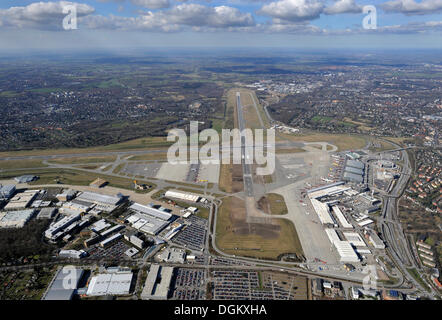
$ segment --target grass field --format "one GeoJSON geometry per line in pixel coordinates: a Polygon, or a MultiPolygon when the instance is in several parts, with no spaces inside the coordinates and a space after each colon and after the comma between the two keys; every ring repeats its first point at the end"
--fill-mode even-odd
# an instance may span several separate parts
{"type": "Polygon", "coordinates": [[[294,153],[307,152],[304,149],[300,148],[276,148],[275,153],[278,154],[285,154],[294,153]]]}
{"type": "Polygon", "coordinates": [[[62,164],[83,164],[96,163],[113,162],[116,160],[116,156],[107,156],[105,157],[83,157],[67,158],[63,158],[53,159],[48,161],[49,163],[62,164]]]}
{"type": "Polygon", "coordinates": [[[152,160],[167,160],[167,153],[162,153],[154,153],[141,155],[133,156],[127,160],[131,161],[135,161],[152,160]]]}
{"type": "Polygon", "coordinates": [[[328,142],[338,147],[338,151],[350,150],[363,148],[366,144],[366,138],[362,136],[358,135],[344,134],[331,134],[327,133],[311,132],[313,133],[301,134],[293,134],[279,133],[279,136],[276,137],[276,140],[283,140],[279,137],[281,137],[290,141],[299,142],[328,142]]]}
{"type": "Polygon", "coordinates": [[[10,169],[31,168],[37,168],[48,167],[40,160],[8,160],[4,161],[0,161],[0,169],[7,170],[5,169],[10,169]]]}
{"type": "MultiPolygon", "coordinates": [[[[281,254],[290,253],[295,253],[302,256],[302,249],[293,223],[284,219],[274,219],[275,224],[270,226],[276,232],[272,232],[277,236],[267,236],[254,233],[243,234],[235,231],[235,223],[233,222],[232,213],[233,207],[237,210],[236,204],[232,202],[232,197],[223,199],[223,203],[219,210],[217,218],[216,239],[217,245],[221,250],[229,254],[259,258],[276,260],[281,254]]],[[[260,227],[266,228],[265,224],[260,227]]]]}
{"type": "Polygon", "coordinates": [[[173,142],[167,142],[166,137],[146,137],[131,140],[115,144],[110,145],[86,148],[73,148],[51,149],[39,149],[18,151],[8,152],[0,152],[0,157],[20,156],[33,155],[42,155],[65,154],[87,153],[120,151],[125,151],[145,149],[167,149],[173,142]]]}
{"type": "Polygon", "coordinates": [[[114,174],[118,174],[123,168],[125,165],[126,164],[122,163],[120,164],[114,168],[113,172],[114,174]]]}
{"type": "MultiPolygon", "coordinates": [[[[0,173],[0,179],[9,179],[24,174],[32,174],[40,177],[41,178],[30,183],[32,185],[57,184],[84,185],[89,185],[94,180],[99,177],[109,182],[109,186],[131,190],[134,190],[133,185],[133,179],[129,179],[105,175],[106,174],[98,174],[69,169],[53,169],[49,168],[47,169],[36,169],[25,171],[18,171],[4,172],[0,173]]],[[[157,186],[149,181],[138,181],[138,183],[152,185],[154,189],[157,186]]],[[[151,190],[140,190],[139,193],[146,193],[151,190]]]]}
{"type": "Polygon", "coordinates": [[[230,164],[221,164],[220,167],[219,183],[218,184],[219,189],[224,192],[232,192],[232,165],[230,164]]]}
{"type": "Polygon", "coordinates": [[[288,210],[283,197],[281,195],[273,193],[269,193],[265,196],[267,200],[270,207],[270,214],[279,215],[287,214],[288,210]]]}
{"type": "Polygon", "coordinates": [[[379,152],[393,149],[397,148],[395,146],[387,141],[379,139],[374,139],[373,142],[376,143],[380,144],[380,147],[374,148],[372,147],[371,146],[370,151],[375,152],[379,152]]]}

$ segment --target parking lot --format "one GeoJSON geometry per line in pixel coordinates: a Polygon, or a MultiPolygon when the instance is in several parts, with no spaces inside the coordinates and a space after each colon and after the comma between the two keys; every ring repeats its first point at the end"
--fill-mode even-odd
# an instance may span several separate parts
{"type": "Polygon", "coordinates": [[[181,300],[202,300],[206,298],[206,285],[205,287],[206,272],[203,270],[191,269],[177,268],[176,273],[174,284],[174,289],[172,299],[181,300]]]}
{"type": "Polygon", "coordinates": [[[206,236],[208,224],[207,220],[193,215],[188,218],[190,224],[186,227],[176,236],[172,239],[174,243],[185,247],[194,250],[201,251],[204,249],[206,236]]]}
{"type": "Polygon", "coordinates": [[[247,299],[264,300],[282,300],[307,299],[307,287],[308,283],[305,277],[298,277],[291,275],[281,274],[268,272],[246,271],[223,270],[212,272],[214,286],[213,287],[213,298],[217,300],[243,300],[247,299]]]}
{"type": "Polygon", "coordinates": [[[89,256],[90,258],[97,259],[128,259],[128,258],[124,253],[131,247],[123,242],[121,241],[120,241],[107,248],[103,248],[97,245],[94,247],[88,250],[89,256]]]}

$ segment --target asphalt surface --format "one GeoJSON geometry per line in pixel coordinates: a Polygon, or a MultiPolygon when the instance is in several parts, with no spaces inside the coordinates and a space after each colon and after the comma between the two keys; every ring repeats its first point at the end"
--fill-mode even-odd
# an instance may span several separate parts
{"type": "MultiPolygon", "coordinates": [[[[249,197],[254,197],[253,183],[251,163],[253,159],[253,145],[251,146],[246,145],[246,140],[245,136],[241,135],[241,159],[243,171],[244,189],[245,194],[249,197]]],[[[243,116],[243,112],[241,103],[240,98],[240,94],[241,93],[237,92],[237,103],[238,125],[239,129],[242,133],[245,128],[245,122],[243,116]]]]}

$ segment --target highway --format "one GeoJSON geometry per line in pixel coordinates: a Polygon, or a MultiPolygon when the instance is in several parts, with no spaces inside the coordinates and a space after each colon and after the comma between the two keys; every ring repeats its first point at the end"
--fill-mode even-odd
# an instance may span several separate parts
{"type": "MultiPolygon", "coordinates": [[[[407,148],[401,148],[398,144],[393,144],[398,148],[394,150],[401,151],[403,161],[404,161],[401,175],[393,188],[389,194],[383,196],[383,205],[382,214],[377,222],[383,238],[387,245],[387,250],[396,265],[403,274],[406,280],[411,283],[424,295],[428,294],[419,282],[409,273],[407,269],[414,268],[420,273],[421,271],[407,240],[398,216],[398,202],[406,187],[412,171],[410,165],[408,155],[406,151],[407,148]]],[[[432,289],[431,295],[434,297],[438,294],[432,289]]]]}

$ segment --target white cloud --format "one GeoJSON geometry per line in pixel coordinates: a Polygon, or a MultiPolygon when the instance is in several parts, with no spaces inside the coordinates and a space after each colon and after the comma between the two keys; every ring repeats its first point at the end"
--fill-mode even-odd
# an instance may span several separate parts
{"type": "Polygon", "coordinates": [[[258,14],[271,16],[272,17],[294,22],[299,21],[318,19],[324,8],[324,4],[318,0],[279,0],[281,1],[272,2],[263,6],[258,12],[258,14]]]}
{"type": "Polygon", "coordinates": [[[62,29],[62,21],[67,14],[62,13],[65,6],[73,5],[76,6],[77,12],[77,16],[81,17],[89,15],[93,13],[95,9],[89,5],[66,1],[60,1],[58,2],[39,2],[33,3],[27,6],[19,7],[12,7],[8,9],[0,9],[0,24],[6,27],[28,28],[51,29],[62,29]]]}
{"type": "Polygon", "coordinates": [[[131,2],[132,4],[146,8],[153,9],[157,9],[168,8],[170,7],[170,3],[169,0],[131,0],[131,2]]]}
{"type": "Polygon", "coordinates": [[[408,15],[415,15],[434,14],[442,11],[442,0],[424,0],[420,2],[416,2],[413,0],[393,0],[385,3],[381,5],[382,9],[387,12],[392,13],[402,13],[408,15]]]}
{"type": "Polygon", "coordinates": [[[359,5],[355,3],[355,0],[336,0],[332,5],[325,8],[324,11],[325,14],[333,15],[337,14],[348,13],[362,13],[362,6],[359,5]]]}
{"type": "Polygon", "coordinates": [[[197,4],[183,4],[172,7],[168,10],[159,11],[155,12],[149,11],[137,17],[121,17],[112,15],[108,17],[100,16],[89,16],[84,18],[81,22],[91,29],[105,29],[140,30],[161,31],[168,32],[181,30],[184,27],[197,28],[198,31],[213,29],[249,27],[255,25],[255,21],[250,13],[241,13],[238,9],[226,6],[210,7],[197,4]]]}

